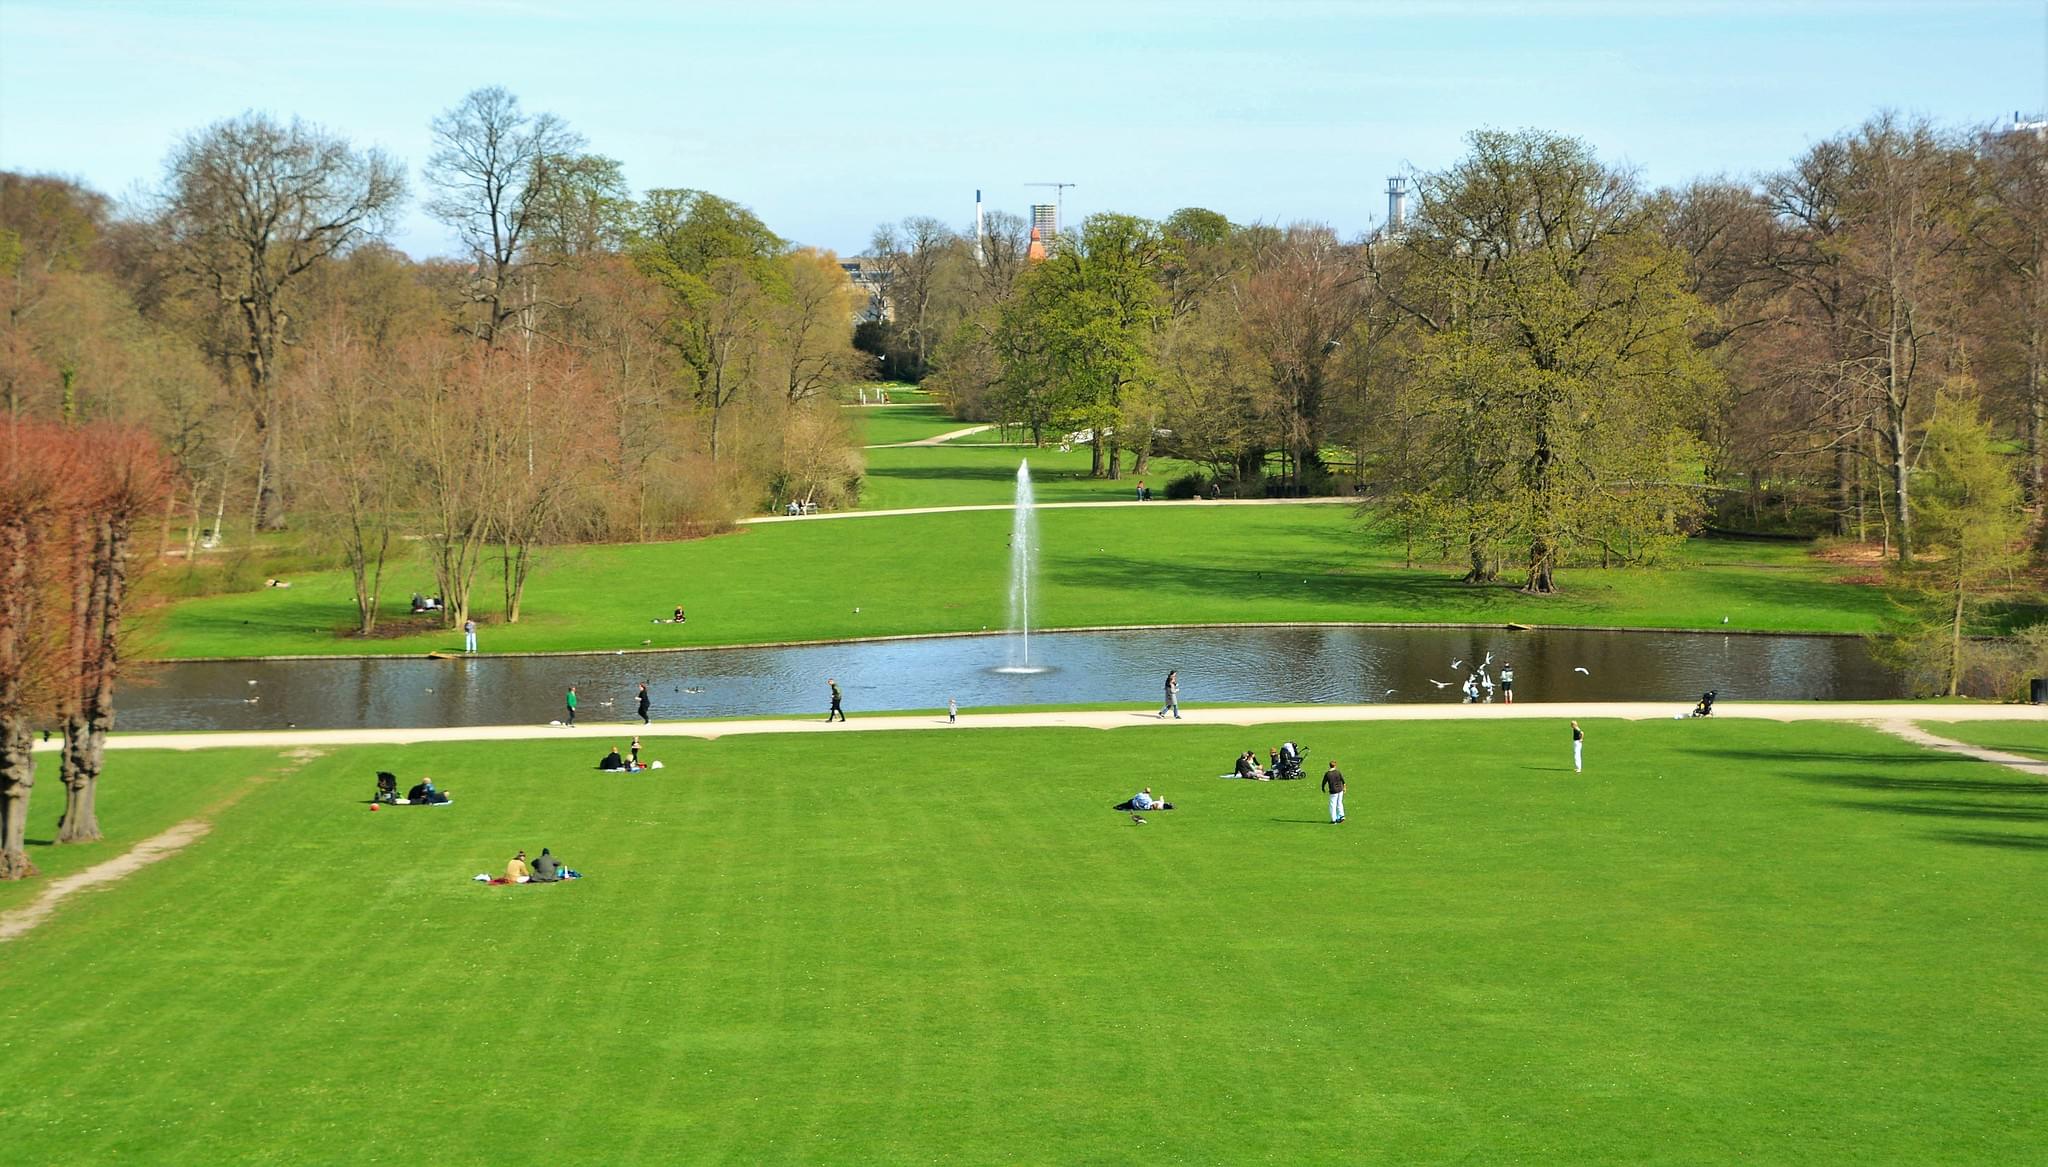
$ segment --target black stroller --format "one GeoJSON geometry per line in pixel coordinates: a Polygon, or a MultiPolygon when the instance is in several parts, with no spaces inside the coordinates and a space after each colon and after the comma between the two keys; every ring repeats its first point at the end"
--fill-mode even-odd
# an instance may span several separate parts
{"type": "Polygon", "coordinates": [[[1709,690],[1704,692],[1699,702],[1691,713],[1692,717],[1707,717],[1712,715],[1712,710],[1718,691],[1709,690]]]}
{"type": "Polygon", "coordinates": [[[1306,751],[1298,749],[1291,741],[1283,744],[1278,756],[1278,762],[1271,777],[1277,780],[1293,780],[1305,778],[1302,759],[1306,756],[1306,751]]]}
{"type": "Polygon", "coordinates": [[[400,801],[396,775],[390,772],[377,772],[377,786],[374,803],[396,804],[400,801]]]}

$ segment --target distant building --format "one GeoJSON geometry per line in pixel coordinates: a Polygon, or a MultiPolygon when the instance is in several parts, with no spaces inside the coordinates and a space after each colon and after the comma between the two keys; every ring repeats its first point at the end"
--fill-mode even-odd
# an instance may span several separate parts
{"type": "Polygon", "coordinates": [[[1059,207],[1055,204],[1033,204],[1031,208],[1031,223],[1039,238],[1048,246],[1056,245],[1055,241],[1059,238],[1059,207]]]}
{"type": "Polygon", "coordinates": [[[887,293],[892,273],[873,257],[857,256],[839,260],[850,281],[867,297],[862,307],[856,314],[855,323],[887,321],[894,317],[887,293]]]}

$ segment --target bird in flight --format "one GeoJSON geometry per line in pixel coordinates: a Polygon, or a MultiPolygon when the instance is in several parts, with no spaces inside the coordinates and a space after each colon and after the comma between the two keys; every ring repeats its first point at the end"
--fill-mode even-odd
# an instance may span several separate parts
{"type": "Polygon", "coordinates": [[[1582,674],[1590,676],[1590,671],[1584,667],[1574,667],[1573,671],[1582,674]]]}
{"type": "Polygon", "coordinates": [[[1431,684],[1436,686],[1439,690],[1450,687],[1451,683],[1438,681],[1431,679],[1427,679],[1431,684]]]}

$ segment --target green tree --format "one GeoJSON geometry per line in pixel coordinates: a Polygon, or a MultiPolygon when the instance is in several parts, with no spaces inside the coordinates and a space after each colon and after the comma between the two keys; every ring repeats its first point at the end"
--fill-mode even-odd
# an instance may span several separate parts
{"type": "Polygon", "coordinates": [[[1017,296],[1007,305],[997,332],[1010,406],[1005,419],[1040,426],[1043,418],[1092,433],[1092,475],[1119,478],[1123,448],[1137,448],[1121,430],[1126,405],[1153,388],[1157,380],[1157,333],[1166,316],[1166,300],[1159,276],[1174,248],[1155,223],[1132,216],[1102,213],[1088,218],[1074,239],[1021,279],[1017,296]]]}
{"type": "MultiPolygon", "coordinates": [[[[1492,579],[1494,546],[1525,548],[1528,592],[1552,593],[1560,559],[1589,545],[1630,558],[1649,550],[1699,509],[1698,477],[1703,455],[1689,428],[1720,392],[1720,376],[1693,343],[1702,308],[1688,290],[1684,255],[1664,242],[1629,176],[1606,167],[1580,141],[1543,133],[1480,131],[1471,135],[1467,158],[1419,182],[1420,207],[1398,246],[1405,250],[1400,279],[1382,285],[1425,332],[1416,387],[1434,401],[1437,477],[1415,509],[1452,523],[1473,552],[1472,580],[1492,579]]],[[[1398,265],[1374,263],[1383,275],[1398,265]]]]}
{"type": "Polygon", "coordinates": [[[1883,655],[1919,684],[1927,684],[1956,696],[1971,665],[1971,646],[1966,636],[1994,583],[2006,578],[2022,559],[2019,544],[2025,528],[2020,489],[2005,458],[1997,452],[1989,424],[1980,419],[1975,397],[1951,390],[1940,395],[1927,425],[1914,484],[1918,509],[1916,558],[1895,565],[1891,577],[1901,612],[1886,629],[1883,655]]]}
{"type": "Polygon", "coordinates": [[[669,302],[659,332],[684,375],[685,389],[710,416],[709,445],[714,463],[720,456],[720,427],[726,409],[752,384],[770,303],[769,292],[780,279],[773,262],[786,244],[746,207],[700,190],[664,189],[648,192],[630,248],[637,267],[665,290],[669,302]]]}

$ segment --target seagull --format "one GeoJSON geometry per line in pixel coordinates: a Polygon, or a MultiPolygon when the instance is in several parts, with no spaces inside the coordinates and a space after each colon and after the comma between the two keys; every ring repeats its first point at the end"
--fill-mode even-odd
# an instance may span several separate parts
{"type": "Polygon", "coordinates": [[[429,693],[433,693],[435,691],[432,687],[425,688],[425,692],[429,693]]]}
{"type": "Polygon", "coordinates": [[[682,691],[688,694],[700,694],[704,692],[703,688],[698,687],[696,688],[687,688],[682,691]]]}
{"type": "Polygon", "coordinates": [[[601,700],[598,704],[602,707],[609,707],[615,703],[611,700],[601,700]]]}
{"type": "Polygon", "coordinates": [[[1431,684],[1436,686],[1439,690],[1450,687],[1452,683],[1437,681],[1433,679],[1427,679],[1431,684]]]}
{"type": "Polygon", "coordinates": [[[1450,667],[1455,670],[1461,667],[1462,663],[1462,659],[1452,661],[1450,667]]]}
{"type": "Polygon", "coordinates": [[[247,698],[241,703],[250,704],[254,704],[258,703],[260,699],[255,697],[247,698]]]}
{"type": "Polygon", "coordinates": [[[1391,689],[1387,689],[1383,695],[1391,695],[1395,694],[1398,690],[1389,688],[1391,689]]]}
{"type": "Polygon", "coordinates": [[[1574,667],[1573,671],[1584,675],[1590,676],[1590,671],[1584,667],[1574,667]]]}
{"type": "MultiPolygon", "coordinates": [[[[247,685],[257,685],[259,682],[255,679],[251,679],[247,681],[247,685]]],[[[1724,617],[1724,624],[1726,621],[1724,617]]]]}

